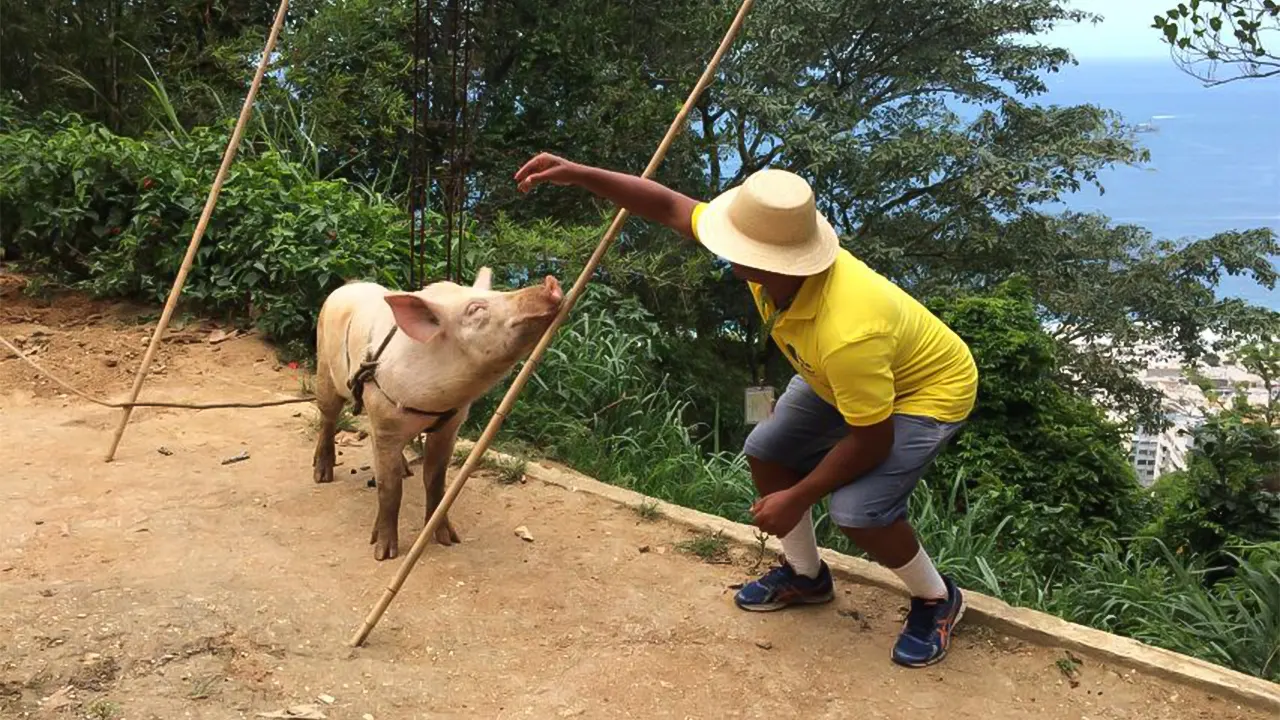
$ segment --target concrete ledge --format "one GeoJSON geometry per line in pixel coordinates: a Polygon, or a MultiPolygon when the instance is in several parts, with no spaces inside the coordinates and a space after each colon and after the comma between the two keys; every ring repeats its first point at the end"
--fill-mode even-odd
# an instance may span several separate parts
{"type": "MultiPolygon", "coordinates": [[[[1280,685],[1181,654],[1147,645],[1134,640],[1066,621],[1045,613],[1012,606],[998,599],[965,589],[967,607],[966,618],[1013,636],[1042,646],[1058,647],[1191,687],[1262,710],[1280,713],[1280,685]]],[[[526,473],[536,480],[573,491],[584,492],[624,505],[656,504],[663,517],[692,529],[721,534],[725,539],[745,547],[759,547],[755,528],[712,515],[666,502],[544,462],[528,462],[526,473]]],[[[820,553],[833,572],[855,582],[875,586],[906,596],[906,589],[892,572],[874,563],[823,548],[820,553]]],[[[769,550],[781,554],[780,541],[771,537],[766,544],[769,550]]],[[[458,446],[469,450],[474,443],[459,439],[458,446]]],[[[510,457],[491,450],[485,454],[500,458],[510,457]]]]}

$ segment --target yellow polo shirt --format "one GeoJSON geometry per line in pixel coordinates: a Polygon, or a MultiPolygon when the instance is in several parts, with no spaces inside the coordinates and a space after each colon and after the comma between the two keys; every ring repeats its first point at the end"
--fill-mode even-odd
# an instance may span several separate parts
{"type": "MultiPolygon", "coordinates": [[[[925,416],[945,423],[965,420],[974,406],[979,375],[971,353],[962,339],[914,298],[841,247],[832,267],[806,280],[788,308],[776,317],[771,335],[794,368],[823,399],[837,407],[850,425],[863,426],[877,423],[896,413],[925,416]]],[[[760,285],[748,283],[760,314],[767,321],[774,313],[774,306],[760,285]]],[[[696,238],[697,219],[705,204],[699,204],[692,215],[696,238]]]]}

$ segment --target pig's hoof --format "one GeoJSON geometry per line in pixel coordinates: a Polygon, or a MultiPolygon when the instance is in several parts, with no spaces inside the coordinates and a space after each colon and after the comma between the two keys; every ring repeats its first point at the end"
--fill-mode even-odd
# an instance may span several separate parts
{"type": "Polygon", "coordinates": [[[398,538],[389,533],[380,533],[375,529],[371,537],[371,544],[375,545],[374,559],[379,561],[396,558],[398,554],[398,538]]]}
{"type": "Polygon", "coordinates": [[[325,463],[323,464],[317,464],[314,470],[314,483],[331,483],[333,480],[333,465],[325,463]]]}
{"type": "Polygon", "coordinates": [[[437,543],[443,546],[448,546],[462,542],[460,538],[450,522],[447,520],[442,525],[435,530],[434,536],[437,543]]]}

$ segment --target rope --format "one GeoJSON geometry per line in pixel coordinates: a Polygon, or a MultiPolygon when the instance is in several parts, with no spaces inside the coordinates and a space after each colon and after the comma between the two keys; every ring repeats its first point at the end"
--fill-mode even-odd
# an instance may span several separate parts
{"type": "Polygon", "coordinates": [[[209,409],[236,408],[259,408],[312,402],[314,397],[303,397],[269,401],[218,403],[187,403],[156,401],[112,402],[95,397],[75,387],[46,369],[26,355],[6,338],[0,335],[0,344],[12,352],[21,360],[65,390],[92,403],[110,408],[157,407],[204,410],[209,409]]]}

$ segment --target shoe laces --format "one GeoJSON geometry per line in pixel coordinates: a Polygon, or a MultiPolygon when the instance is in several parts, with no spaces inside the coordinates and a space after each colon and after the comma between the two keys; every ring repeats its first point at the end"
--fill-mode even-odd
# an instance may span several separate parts
{"type": "Polygon", "coordinates": [[[911,598],[911,607],[906,619],[906,623],[908,634],[921,638],[929,636],[933,631],[936,623],[937,615],[937,610],[943,601],[939,599],[933,599],[911,598]]]}
{"type": "Polygon", "coordinates": [[[771,567],[758,581],[761,585],[771,588],[775,588],[794,579],[797,574],[787,561],[783,560],[771,567]]]}

